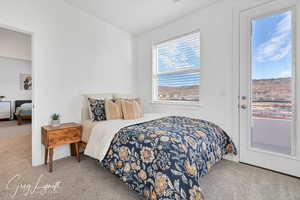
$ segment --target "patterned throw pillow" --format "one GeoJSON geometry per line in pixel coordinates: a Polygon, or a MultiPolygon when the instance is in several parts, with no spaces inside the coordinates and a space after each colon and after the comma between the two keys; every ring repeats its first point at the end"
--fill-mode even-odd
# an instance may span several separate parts
{"type": "Polygon", "coordinates": [[[90,117],[92,121],[102,121],[106,120],[105,109],[105,100],[100,100],[88,98],[89,108],[90,113],[90,117]]]}

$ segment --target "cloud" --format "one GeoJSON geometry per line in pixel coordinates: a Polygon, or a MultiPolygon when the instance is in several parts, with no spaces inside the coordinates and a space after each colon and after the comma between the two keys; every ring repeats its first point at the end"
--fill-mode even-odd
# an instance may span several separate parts
{"type": "Polygon", "coordinates": [[[283,14],[283,19],[277,24],[274,32],[269,40],[258,47],[256,57],[257,61],[261,62],[276,61],[280,60],[286,56],[290,54],[292,48],[291,41],[292,20],[291,17],[292,17],[291,12],[288,12],[283,14]]]}
{"type": "Polygon", "coordinates": [[[178,43],[174,43],[169,43],[160,47],[159,48],[159,59],[163,64],[169,68],[177,67],[179,65],[183,65],[187,64],[187,59],[184,53],[180,51],[180,50],[178,47],[178,43]]]}
{"type": "Polygon", "coordinates": [[[200,41],[199,34],[193,34],[184,37],[177,40],[168,42],[159,46],[158,49],[158,58],[160,62],[164,65],[164,68],[171,69],[179,69],[192,66],[194,63],[193,64],[193,59],[199,58],[200,52],[200,41]]]}
{"type": "Polygon", "coordinates": [[[278,76],[284,78],[291,77],[291,75],[292,75],[290,70],[285,71],[281,72],[280,76],[278,76]]]}

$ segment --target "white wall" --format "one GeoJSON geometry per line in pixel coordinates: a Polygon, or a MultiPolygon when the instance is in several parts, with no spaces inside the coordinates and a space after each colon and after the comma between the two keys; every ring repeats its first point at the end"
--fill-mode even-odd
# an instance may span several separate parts
{"type": "Polygon", "coordinates": [[[233,130],[233,101],[235,97],[232,86],[233,85],[232,60],[233,10],[233,0],[225,0],[185,17],[137,37],[135,42],[136,46],[135,53],[136,59],[138,95],[142,97],[146,103],[145,107],[148,111],[155,112],[166,112],[172,114],[189,116],[203,119],[215,122],[223,128],[228,134],[232,136],[236,144],[238,144],[238,137],[233,130]],[[151,94],[152,52],[152,45],[161,41],[195,31],[200,29],[201,37],[201,88],[200,97],[202,106],[189,106],[167,105],[151,104],[151,94]]]}
{"type": "MultiPolygon", "coordinates": [[[[135,91],[134,86],[134,79],[132,53],[132,39],[129,34],[109,24],[82,12],[66,4],[60,0],[33,0],[29,1],[25,0],[0,0],[0,24],[28,31],[33,33],[33,61],[33,100],[35,104],[33,119],[32,156],[34,165],[42,164],[43,150],[41,143],[40,127],[45,124],[48,124],[52,113],[57,112],[61,114],[63,122],[80,121],[81,98],[80,94],[88,92],[122,92],[127,93],[135,91]]],[[[60,158],[69,155],[69,148],[66,146],[55,149],[55,158],[60,158]]]]}
{"type": "Polygon", "coordinates": [[[10,58],[0,57],[0,96],[6,96],[5,100],[9,100],[13,103],[11,105],[11,109],[12,115],[14,112],[14,101],[17,100],[30,100],[32,95],[32,94],[31,90],[21,90],[20,85],[20,75],[21,73],[26,74],[31,74],[31,61],[26,60],[14,59],[10,58]]]}
{"type": "Polygon", "coordinates": [[[6,29],[0,28],[0,56],[3,57],[13,58],[27,60],[31,60],[31,39],[30,35],[17,32],[6,29]]]}

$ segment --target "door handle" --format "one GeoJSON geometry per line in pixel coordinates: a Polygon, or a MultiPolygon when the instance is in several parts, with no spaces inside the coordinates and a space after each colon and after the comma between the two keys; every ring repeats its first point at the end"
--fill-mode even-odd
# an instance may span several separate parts
{"type": "Polygon", "coordinates": [[[247,109],[248,108],[247,105],[243,104],[242,106],[241,104],[241,109],[247,109]]]}

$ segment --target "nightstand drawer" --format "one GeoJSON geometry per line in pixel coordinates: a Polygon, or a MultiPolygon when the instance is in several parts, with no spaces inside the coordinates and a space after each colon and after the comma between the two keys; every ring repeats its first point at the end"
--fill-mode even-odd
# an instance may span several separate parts
{"type": "Polygon", "coordinates": [[[11,103],[8,101],[0,101],[0,119],[9,119],[11,116],[11,103]]]}
{"type": "Polygon", "coordinates": [[[69,128],[67,129],[62,129],[48,132],[48,145],[49,147],[60,146],[60,145],[73,143],[81,141],[81,129],[79,128],[69,128]]]}
{"type": "Polygon", "coordinates": [[[0,112],[0,119],[4,119],[12,117],[10,116],[10,112],[5,112],[7,113],[3,112],[0,112]]]}

